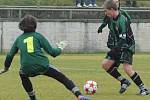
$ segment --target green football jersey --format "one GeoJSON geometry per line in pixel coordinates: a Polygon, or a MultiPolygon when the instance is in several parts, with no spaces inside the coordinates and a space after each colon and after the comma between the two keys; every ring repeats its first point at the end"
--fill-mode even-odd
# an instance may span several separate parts
{"type": "Polygon", "coordinates": [[[20,50],[20,55],[21,71],[24,73],[30,76],[36,75],[40,74],[44,72],[48,69],[49,61],[47,57],[44,54],[42,50],[43,49],[49,54],[54,57],[60,55],[61,51],[61,49],[59,48],[53,48],[49,43],[47,39],[39,33],[35,32],[31,32],[29,33],[24,33],[17,38],[14,43],[10,51],[7,55],[6,60],[10,62],[9,66],[10,65],[13,58],[16,53],[20,50]]]}
{"type": "Polygon", "coordinates": [[[111,18],[108,24],[108,29],[109,27],[110,31],[108,39],[107,45],[110,49],[119,48],[123,48],[127,49],[133,53],[134,53],[135,49],[135,42],[132,30],[130,26],[130,22],[128,21],[124,15],[120,14],[119,14],[116,19],[111,18]]]}
{"type": "MultiPolygon", "coordinates": [[[[105,26],[106,28],[106,26],[109,22],[111,18],[107,16],[105,16],[102,23],[100,27],[101,31],[105,26]]],[[[125,11],[121,9],[119,10],[122,15],[124,15],[128,20],[130,24],[131,22],[131,18],[129,14],[125,11]]]]}

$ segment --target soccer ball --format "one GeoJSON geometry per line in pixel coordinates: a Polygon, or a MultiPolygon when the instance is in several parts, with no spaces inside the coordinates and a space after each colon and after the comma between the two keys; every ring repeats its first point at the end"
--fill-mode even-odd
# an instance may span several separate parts
{"type": "Polygon", "coordinates": [[[84,86],[84,91],[88,94],[92,94],[96,93],[96,92],[98,88],[97,83],[96,82],[92,80],[88,80],[88,82],[87,80],[84,86]]]}

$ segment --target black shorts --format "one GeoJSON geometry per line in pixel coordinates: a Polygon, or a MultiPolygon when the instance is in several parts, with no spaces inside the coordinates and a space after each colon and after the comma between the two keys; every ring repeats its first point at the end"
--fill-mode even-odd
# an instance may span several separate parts
{"type": "MultiPolygon", "coordinates": [[[[114,60],[115,62],[115,64],[116,62],[118,66],[120,63],[127,63],[131,65],[132,65],[133,59],[133,53],[127,50],[123,51],[115,50],[114,49],[110,51],[107,53],[106,59],[114,60]]],[[[117,66],[116,65],[116,67],[117,67],[117,66]]]]}
{"type": "Polygon", "coordinates": [[[55,65],[49,64],[49,66],[45,68],[43,69],[45,70],[40,71],[42,70],[35,70],[35,69],[24,72],[22,69],[20,69],[19,74],[29,77],[34,77],[39,75],[43,75],[49,71],[50,73],[50,71],[53,72],[54,75],[55,74],[56,74],[58,73],[57,72],[61,72],[54,66],[55,65]],[[57,73],[55,73],[54,72],[56,72],[57,73]]]}

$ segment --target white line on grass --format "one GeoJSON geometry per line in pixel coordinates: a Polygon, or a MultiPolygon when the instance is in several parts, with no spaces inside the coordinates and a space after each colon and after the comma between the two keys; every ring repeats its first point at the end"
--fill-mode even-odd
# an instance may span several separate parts
{"type": "MultiPolygon", "coordinates": [[[[59,69],[66,70],[79,71],[98,71],[97,69],[93,69],[89,68],[91,69],[87,68],[68,68],[64,67],[66,68],[62,67],[59,69]]],[[[150,74],[150,72],[142,71],[136,71],[139,73],[150,74]]]]}
{"type": "Polygon", "coordinates": [[[95,69],[91,69],[87,68],[88,69],[78,68],[59,68],[63,70],[67,70],[80,71],[95,71],[95,69]]]}
{"type": "Polygon", "coordinates": [[[136,71],[140,73],[145,73],[150,74],[150,72],[140,71],[136,71]]]}

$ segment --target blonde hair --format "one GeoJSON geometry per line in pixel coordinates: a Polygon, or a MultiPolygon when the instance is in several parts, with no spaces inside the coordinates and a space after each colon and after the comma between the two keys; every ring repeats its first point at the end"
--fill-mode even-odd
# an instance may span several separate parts
{"type": "Polygon", "coordinates": [[[111,9],[118,10],[118,7],[116,3],[112,0],[105,0],[103,7],[106,9],[110,9],[109,10],[111,9]]]}

